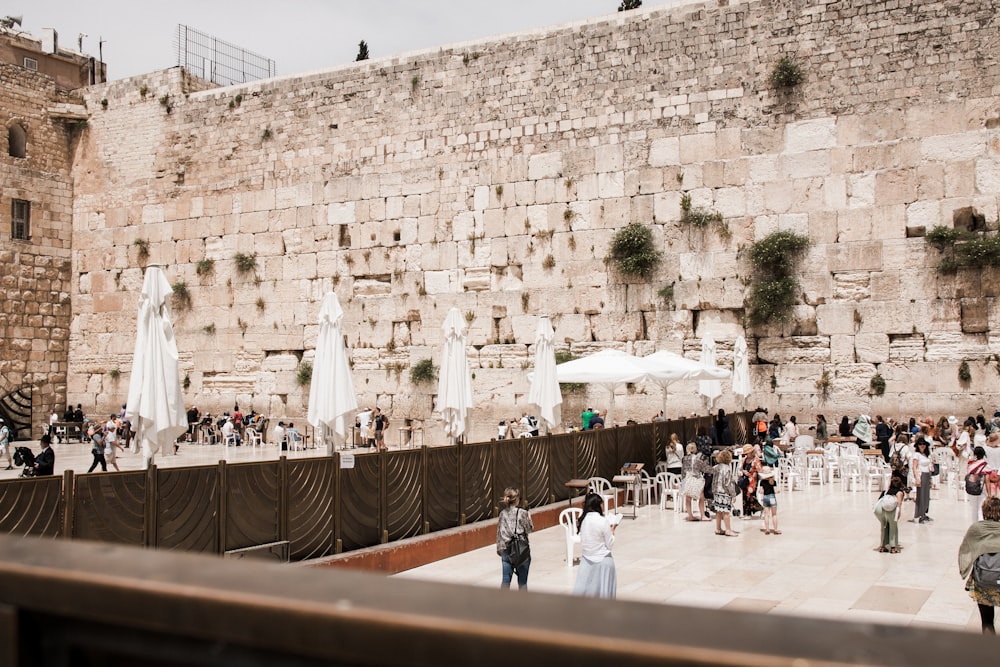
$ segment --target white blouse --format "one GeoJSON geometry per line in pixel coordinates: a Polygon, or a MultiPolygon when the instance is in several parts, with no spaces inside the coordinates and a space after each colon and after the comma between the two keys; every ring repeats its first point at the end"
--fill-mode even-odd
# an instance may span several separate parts
{"type": "Polygon", "coordinates": [[[584,518],[579,531],[581,542],[581,555],[589,561],[595,563],[600,561],[611,554],[611,549],[615,539],[606,517],[594,512],[588,512],[584,518]]]}

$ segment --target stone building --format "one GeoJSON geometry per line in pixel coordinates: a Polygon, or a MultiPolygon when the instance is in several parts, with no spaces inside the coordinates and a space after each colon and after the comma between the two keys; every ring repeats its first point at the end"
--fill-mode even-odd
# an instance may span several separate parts
{"type": "MultiPolygon", "coordinates": [[[[477,411],[473,439],[491,437],[497,418],[524,411],[536,318],[550,314],[561,346],[578,356],[608,346],[642,354],[665,348],[696,357],[703,336],[714,336],[724,365],[739,334],[749,339],[754,393],[746,403],[768,405],[786,414],[993,412],[1000,363],[994,268],[939,273],[939,253],[923,236],[936,226],[978,226],[996,234],[1000,185],[1000,68],[993,8],[970,0],[750,0],[643,9],[555,28],[209,91],[178,68],[82,90],[89,117],[73,153],[70,400],[107,410],[125,398],[132,350],[135,309],[144,266],[159,264],[188,297],[175,302],[175,328],[191,401],[214,411],[239,403],[278,416],[302,417],[308,390],[296,381],[303,363],[311,361],[320,298],[331,288],[340,295],[360,404],[379,404],[394,419],[426,420],[432,440],[434,387],[411,384],[408,371],[418,360],[440,356],[441,324],[452,305],[467,315],[477,411]],[[745,306],[756,276],[749,249],[776,229],[806,235],[811,243],[794,270],[800,286],[790,320],[747,327],[745,306]],[[648,226],[664,258],[650,279],[627,278],[607,258],[615,234],[632,221],[648,226]],[[771,76],[784,56],[805,75],[796,85],[778,85],[771,76]],[[685,222],[684,209],[707,214],[705,228],[685,222]],[[884,380],[884,396],[871,391],[875,376],[884,380]]],[[[620,416],[646,419],[660,407],[659,389],[639,385],[617,400],[620,416]]],[[[672,390],[675,413],[704,409],[693,388],[672,390]]],[[[608,399],[596,391],[567,397],[565,416],[608,399]]],[[[716,407],[740,407],[725,395],[716,407]]]]}

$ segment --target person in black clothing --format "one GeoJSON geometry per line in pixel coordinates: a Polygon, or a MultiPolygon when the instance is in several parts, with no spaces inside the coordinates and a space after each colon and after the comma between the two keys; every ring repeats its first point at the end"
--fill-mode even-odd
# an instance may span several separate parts
{"type": "Polygon", "coordinates": [[[852,426],[847,415],[843,416],[839,426],[839,435],[842,437],[852,437],[852,426]]]}
{"type": "Polygon", "coordinates": [[[74,413],[73,421],[82,423],[84,420],[84,414],[82,408],[82,404],[78,404],[74,413]]]}
{"type": "Polygon", "coordinates": [[[890,446],[889,441],[893,434],[892,430],[884,421],[882,415],[876,415],[875,438],[878,443],[884,459],[887,464],[889,462],[890,454],[890,446]]]}
{"type": "Polygon", "coordinates": [[[72,405],[67,405],[66,410],[63,415],[63,422],[70,422],[74,421],[74,411],[72,405]]]}
{"type": "Polygon", "coordinates": [[[51,439],[49,435],[42,435],[40,442],[44,448],[36,458],[34,466],[36,476],[49,475],[54,474],[54,468],[55,456],[51,446],[51,439]]]}
{"type": "Polygon", "coordinates": [[[728,447],[733,445],[733,435],[729,423],[729,421],[724,409],[719,409],[715,423],[715,429],[718,446],[728,447]]]}

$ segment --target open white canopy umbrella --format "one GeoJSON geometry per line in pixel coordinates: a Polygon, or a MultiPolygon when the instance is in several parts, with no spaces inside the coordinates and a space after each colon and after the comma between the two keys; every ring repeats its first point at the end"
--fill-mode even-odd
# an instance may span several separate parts
{"type": "Polygon", "coordinates": [[[720,380],[730,377],[730,371],[716,366],[705,366],[698,362],[666,350],[662,350],[640,358],[647,372],[647,379],[659,385],[663,391],[663,412],[667,412],[668,391],[671,384],[681,380],[720,380]]]}
{"type": "Polygon", "coordinates": [[[610,400],[607,421],[608,427],[614,424],[615,390],[617,386],[631,382],[642,382],[647,374],[640,358],[618,350],[609,349],[556,365],[558,383],[584,383],[599,384],[610,391],[610,400]]]}
{"type": "Polygon", "coordinates": [[[345,443],[349,428],[348,418],[353,416],[358,406],[342,331],[344,312],[335,293],[330,291],[323,299],[319,314],[319,325],[310,391],[307,421],[325,437],[328,430],[332,435],[332,439],[326,443],[328,455],[332,455],[334,448],[345,443]]]}
{"type": "Polygon", "coordinates": [[[536,333],[534,371],[530,378],[531,382],[528,399],[530,404],[536,405],[545,431],[552,429],[560,422],[562,397],[557,376],[554,348],[554,333],[551,323],[547,317],[543,317],[539,321],[536,333]]]}
{"type": "Polygon", "coordinates": [[[139,301],[137,332],[127,403],[126,416],[142,449],[145,468],[153,463],[157,452],[172,453],[177,438],[187,430],[187,421],[178,368],[178,353],[170,319],[168,300],[174,291],[161,268],[149,267],[146,271],[139,301]]]}
{"type": "Polygon", "coordinates": [[[466,432],[468,415],[473,406],[471,375],[466,354],[466,323],[458,309],[453,307],[449,312],[443,325],[444,337],[444,347],[439,377],[438,394],[438,404],[444,423],[445,435],[455,442],[466,432]]]}
{"type": "MultiPolygon", "coordinates": [[[[707,379],[699,381],[699,394],[704,396],[709,410],[711,410],[713,404],[718,397],[722,395],[721,385],[721,381],[717,379],[707,379]]],[[[705,336],[702,340],[702,346],[701,355],[699,361],[703,367],[715,367],[716,363],[716,345],[714,339],[710,336],[705,336]]]]}
{"type": "Polygon", "coordinates": [[[734,356],[732,382],[732,390],[734,394],[744,399],[751,394],[751,386],[749,374],[749,356],[745,337],[741,335],[736,340],[734,347],[734,356]]]}

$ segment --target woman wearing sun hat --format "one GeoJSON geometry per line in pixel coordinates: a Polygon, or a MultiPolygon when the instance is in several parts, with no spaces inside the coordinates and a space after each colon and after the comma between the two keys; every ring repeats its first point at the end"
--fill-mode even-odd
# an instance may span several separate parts
{"type": "Polygon", "coordinates": [[[758,479],[762,494],[763,514],[763,520],[764,526],[761,530],[766,534],[771,534],[778,535],[782,534],[777,525],[777,511],[776,494],[775,473],[774,469],[769,466],[763,466],[758,474],[758,479]]]}

